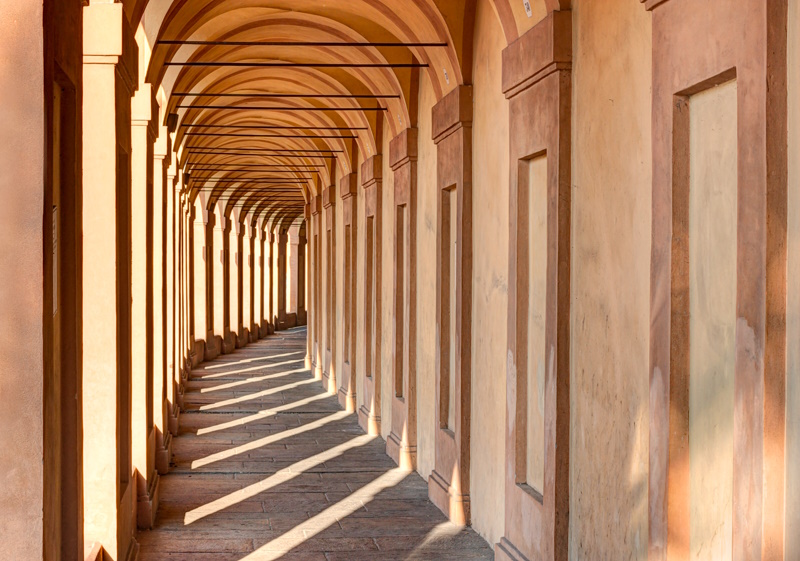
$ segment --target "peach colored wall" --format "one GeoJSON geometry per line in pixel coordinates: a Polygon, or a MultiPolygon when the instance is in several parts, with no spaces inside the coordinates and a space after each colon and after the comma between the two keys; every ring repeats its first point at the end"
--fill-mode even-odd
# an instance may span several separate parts
{"type": "Polygon", "coordinates": [[[652,178],[651,171],[651,17],[638,0],[573,0],[573,135],[571,365],[570,503],[570,559],[646,559],[648,538],[648,464],[650,243],[652,178]]]}
{"type": "Polygon", "coordinates": [[[502,51],[506,44],[501,27],[489,0],[479,0],[477,7],[474,42],[473,191],[473,261],[472,384],[471,465],[470,490],[472,521],[475,530],[494,545],[502,536],[504,529],[504,489],[506,360],[508,251],[509,227],[509,126],[508,104],[501,89],[502,51]]]}
{"type": "Polygon", "coordinates": [[[4,515],[0,527],[0,559],[34,560],[42,558],[43,458],[43,326],[43,232],[44,140],[43,83],[42,2],[0,1],[4,32],[0,38],[0,98],[4,101],[0,114],[0,170],[0,189],[4,200],[0,208],[0,360],[0,501],[4,515]]]}
{"type": "Polygon", "coordinates": [[[418,471],[426,480],[434,468],[435,454],[435,435],[436,429],[435,408],[436,322],[432,311],[436,309],[437,179],[436,173],[437,159],[436,147],[432,139],[432,109],[436,99],[427,73],[422,73],[420,77],[418,135],[419,140],[417,214],[417,226],[417,380],[418,448],[417,453],[418,471]]]}
{"type": "Polygon", "coordinates": [[[786,532],[785,559],[800,559],[800,536],[796,530],[800,525],[800,288],[800,200],[800,125],[800,0],[789,0],[788,49],[788,173],[788,225],[787,364],[786,407],[786,517],[785,526],[786,532]]]}

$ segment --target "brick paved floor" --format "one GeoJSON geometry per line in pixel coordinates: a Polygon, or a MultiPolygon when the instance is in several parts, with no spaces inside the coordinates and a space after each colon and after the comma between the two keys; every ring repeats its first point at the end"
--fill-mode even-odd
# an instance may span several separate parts
{"type": "Polygon", "coordinates": [[[354,415],[347,415],[303,365],[306,331],[300,328],[280,333],[202,365],[194,371],[185,396],[185,411],[180,418],[180,435],[173,442],[173,467],[161,480],[161,503],[155,529],[139,533],[140,560],[233,561],[269,560],[350,561],[416,559],[447,560],[493,559],[491,547],[471,529],[461,529],[451,524],[427,499],[427,483],[417,474],[400,471],[385,453],[385,441],[364,435],[354,415]]]}

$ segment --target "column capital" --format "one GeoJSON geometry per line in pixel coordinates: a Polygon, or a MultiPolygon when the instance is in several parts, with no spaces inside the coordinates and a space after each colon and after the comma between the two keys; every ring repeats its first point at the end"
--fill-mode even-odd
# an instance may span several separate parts
{"type": "Polygon", "coordinates": [[[327,209],[331,207],[335,206],[335,186],[329,186],[324,189],[322,195],[322,201],[323,207],[327,209]]]}
{"type": "Polygon", "coordinates": [[[390,167],[394,170],[409,162],[416,162],[418,153],[418,128],[407,128],[390,141],[390,167]]]}
{"type": "Polygon", "coordinates": [[[134,34],[124,16],[122,3],[94,3],[83,7],[83,64],[99,64],[116,65],[123,80],[130,92],[134,92],[138,84],[138,47],[136,43],[134,34]]]}
{"type": "Polygon", "coordinates": [[[358,181],[357,174],[351,173],[344,176],[340,181],[340,197],[345,200],[351,197],[357,193],[357,185],[358,181]]]}
{"type": "Polygon", "coordinates": [[[361,168],[362,187],[366,189],[373,185],[378,184],[382,181],[382,174],[383,168],[382,155],[378,154],[371,157],[363,162],[361,168]]]}
{"type": "Polygon", "coordinates": [[[461,127],[468,127],[472,125],[473,111],[473,91],[471,85],[462,85],[455,89],[433,106],[432,113],[432,139],[437,144],[461,127]]]}

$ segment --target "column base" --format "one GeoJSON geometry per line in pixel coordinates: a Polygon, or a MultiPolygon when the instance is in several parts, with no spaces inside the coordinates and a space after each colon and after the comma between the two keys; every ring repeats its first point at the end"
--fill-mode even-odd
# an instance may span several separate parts
{"type": "Polygon", "coordinates": [[[452,523],[464,526],[469,524],[470,520],[470,501],[469,494],[457,494],[452,491],[450,483],[443,478],[435,469],[428,478],[429,497],[432,503],[444,513],[449,518],[452,523]]]}
{"type": "Polygon", "coordinates": [[[323,371],[321,367],[317,365],[314,365],[314,375],[316,380],[322,380],[323,378],[323,371]]]}
{"type": "Polygon", "coordinates": [[[341,387],[338,392],[338,400],[340,405],[346,412],[351,413],[356,413],[356,394],[348,389],[341,387]]]}
{"type": "Polygon", "coordinates": [[[380,436],[380,426],[381,420],[379,416],[374,416],[370,410],[363,404],[359,409],[358,414],[359,425],[369,436],[380,436]]]}
{"type": "Polygon", "coordinates": [[[180,409],[177,404],[173,404],[170,411],[168,413],[168,429],[171,436],[178,436],[179,426],[179,421],[180,409]]]}
{"type": "Polygon", "coordinates": [[[242,329],[237,335],[235,332],[235,348],[239,349],[245,347],[247,344],[248,339],[247,335],[246,330],[242,329]]]}
{"type": "Polygon", "coordinates": [[[161,476],[169,472],[172,452],[172,437],[171,432],[163,433],[158,429],[156,429],[156,444],[155,461],[156,469],[161,476]]]}
{"type": "Polygon", "coordinates": [[[195,340],[192,348],[190,352],[190,359],[191,367],[194,368],[198,366],[202,362],[205,355],[206,343],[202,340],[195,340]]]}
{"type": "Polygon", "coordinates": [[[222,340],[222,354],[230,354],[235,350],[236,346],[235,334],[229,331],[225,333],[225,337],[222,340]]]}
{"type": "Polygon", "coordinates": [[[269,324],[265,322],[263,322],[260,327],[259,330],[259,336],[260,338],[264,338],[268,336],[269,334],[269,324]]]}
{"type": "Polygon", "coordinates": [[[139,486],[147,488],[141,490],[137,498],[137,528],[144,530],[152,529],[154,525],[159,503],[159,474],[154,470],[149,480],[144,481],[140,473],[138,476],[142,480],[139,486]]]}
{"type": "Polygon", "coordinates": [[[335,395],[337,392],[335,376],[332,376],[330,372],[323,370],[322,375],[322,383],[323,387],[329,395],[335,395]]]}
{"type": "Polygon", "coordinates": [[[495,561],[531,561],[520,552],[508,539],[504,537],[495,546],[495,561]]]}
{"type": "Polygon", "coordinates": [[[410,471],[416,469],[416,446],[411,447],[402,441],[401,437],[398,436],[392,431],[386,441],[386,452],[400,468],[410,471]]]}
{"type": "Polygon", "coordinates": [[[249,329],[247,330],[248,338],[248,343],[252,343],[257,342],[258,338],[257,326],[254,326],[253,329],[249,329]]]}
{"type": "Polygon", "coordinates": [[[207,337],[208,342],[206,345],[204,352],[204,360],[208,361],[212,360],[220,355],[222,351],[222,340],[220,336],[209,334],[207,337]]]}

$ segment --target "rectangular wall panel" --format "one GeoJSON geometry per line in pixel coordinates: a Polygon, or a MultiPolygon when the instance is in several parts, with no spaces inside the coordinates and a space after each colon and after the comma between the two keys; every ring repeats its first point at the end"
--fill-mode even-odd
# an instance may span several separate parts
{"type": "Polygon", "coordinates": [[[737,84],[733,81],[691,96],[689,104],[690,119],[689,266],[690,287],[689,352],[689,409],[691,560],[702,561],[732,558],[733,441],[737,262],[737,84]]]}
{"type": "Polygon", "coordinates": [[[527,186],[528,206],[528,261],[527,358],[526,435],[526,467],[525,482],[542,496],[544,490],[544,409],[546,353],[547,258],[548,239],[547,232],[547,156],[543,155],[524,162],[527,174],[527,186]]]}

